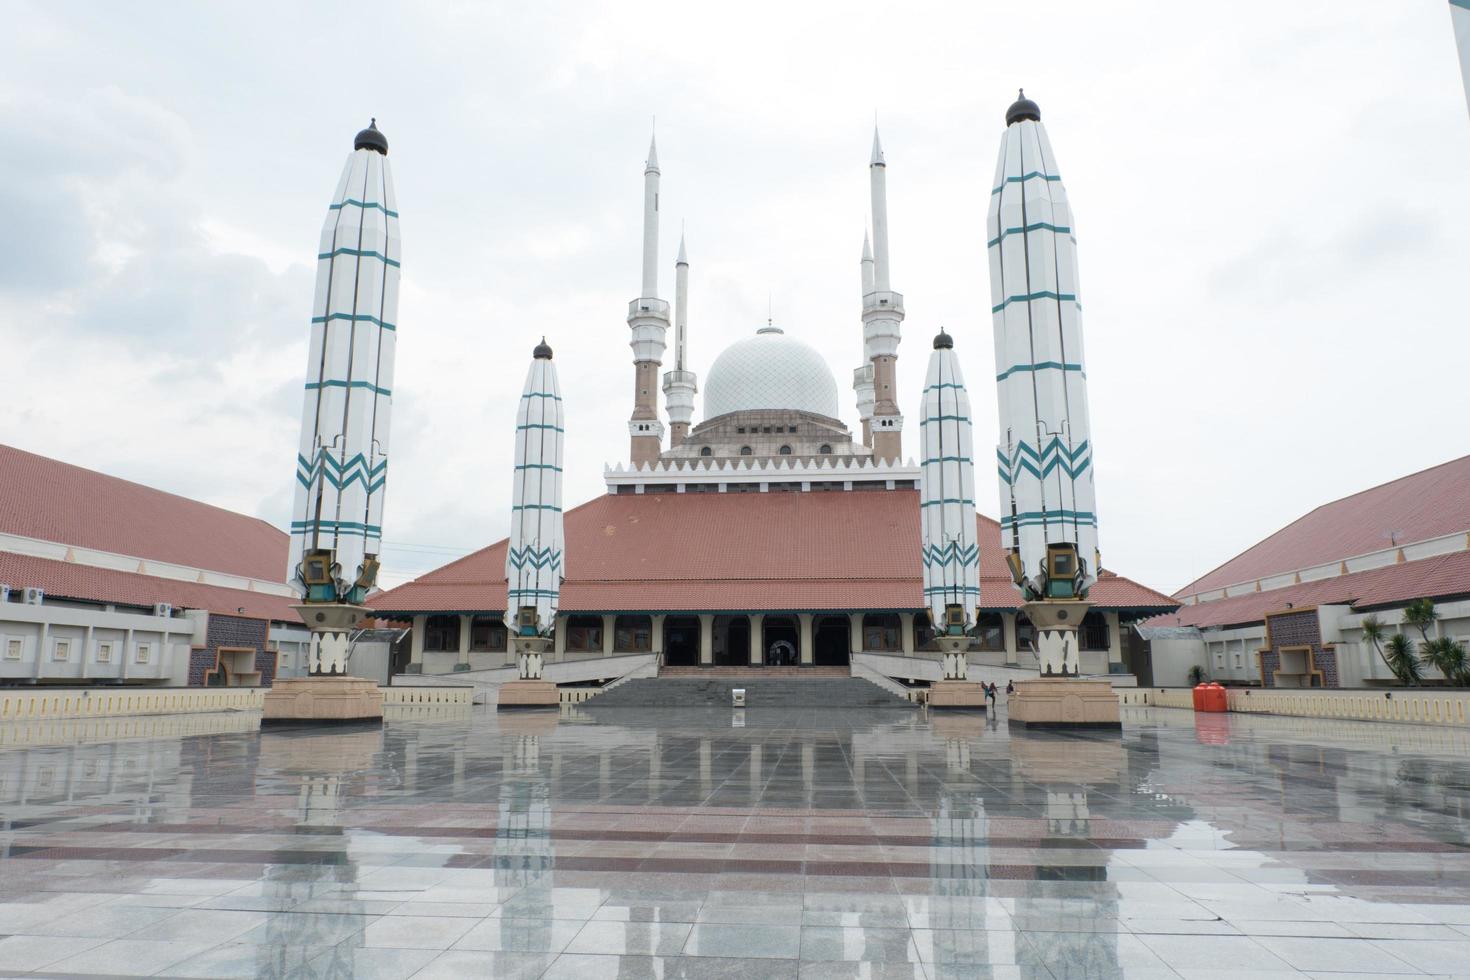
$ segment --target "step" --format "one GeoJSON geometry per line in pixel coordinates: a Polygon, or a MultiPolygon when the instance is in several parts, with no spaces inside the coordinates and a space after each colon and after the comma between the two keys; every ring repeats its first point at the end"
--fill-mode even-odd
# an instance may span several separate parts
{"type": "Polygon", "coordinates": [[[864,679],[849,677],[818,677],[802,680],[769,677],[750,680],[723,678],[646,678],[627,681],[585,702],[586,707],[651,707],[732,706],[732,690],[738,687],[746,690],[746,707],[900,708],[914,708],[912,703],[864,679]]]}

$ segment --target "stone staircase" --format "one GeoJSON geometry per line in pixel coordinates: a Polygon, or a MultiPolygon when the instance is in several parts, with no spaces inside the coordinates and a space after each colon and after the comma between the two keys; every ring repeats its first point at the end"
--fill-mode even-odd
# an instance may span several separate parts
{"type": "Polygon", "coordinates": [[[886,709],[912,709],[916,705],[864,679],[848,676],[845,669],[834,675],[813,675],[818,668],[758,668],[733,676],[711,676],[714,669],[701,670],[698,676],[668,676],[667,669],[660,677],[629,680],[587,701],[585,708],[620,707],[645,708],[732,707],[732,689],[739,687],[746,691],[746,706],[750,708],[798,707],[886,709]]]}

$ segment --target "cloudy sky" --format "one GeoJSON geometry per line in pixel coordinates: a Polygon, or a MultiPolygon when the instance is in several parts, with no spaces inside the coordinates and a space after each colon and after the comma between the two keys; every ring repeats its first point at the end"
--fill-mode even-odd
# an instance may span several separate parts
{"type": "MultiPolygon", "coordinates": [[[[701,375],[722,348],[763,324],[769,295],[778,325],[823,351],[840,383],[848,425],[857,423],[848,380],[860,357],[859,268],[872,123],[880,120],[888,163],[893,280],[909,309],[898,369],[902,407],[913,416],[930,338],[942,324],[955,336],[977,409],[977,444],[993,439],[996,406],[983,221],[1004,111],[1020,85],[1041,105],[1077,217],[1103,556],[1111,568],[1171,591],[1319,503],[1469,452],[1470,128],[1445,0],[1230,3],[580,4],[8,3],[0,46],[0,441],[283,523],[289,508],[317,235],[353,135],[373,115],[391,141],[404,248],[385,579],[394,584],[505,534],[515,403],[531,348],[544,332],[555,347],[568,407],[568,505],[601,493],[602,464],[626,459],[632,381],[625,303],[638,293],[642,160],[656,115],[663,177],[665,284],[683,222],[691,254],[691,360],[701,375]]],[[[994,473],[979,468],[981,510],[997,511],[994,473]]]]}

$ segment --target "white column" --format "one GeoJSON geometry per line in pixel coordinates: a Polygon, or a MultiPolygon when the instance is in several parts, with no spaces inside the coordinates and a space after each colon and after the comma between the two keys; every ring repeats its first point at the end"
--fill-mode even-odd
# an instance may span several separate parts
{"type": "Polygon", "coordinates": [[[814,664],[814,616],[810,613],[802,613],[798,615],[800,640],[799,661],[801,665],[808,666],[814,664]]]}
{"type": "Polygon", "coordinates": [[[699,615],[700,626],[699,665],[708,667],[713,661],[713,628],[714,614],[705,613],[699,615]]]}
{"type": "MultiPolygon", "coordinates": [[[[424,661],[424,644],[427,616],[423,615],[413,616],[410,643],[410,665],[417,664],[421,673],[424,661]]],[[[309,668],[309,652],[310,640],[305,645],[306,652],[302,664],[303,668],[309,668]]]]}
{"type": "Polygon", "coordinates": [[[652,614],[651,619],[651,652],[661,657],[664,652],[664,627],[666,614],[652,614]]]}
{"type": "Polygon", "coordinates": [[[1122,628],[1119,614],[1115,612],[1103,612],[1109,631],[1108,663],[1122,663],[1123,659],[1121,638],[1122,628]]]}
{"type": "Polygon", "coordinates": [[[764,647],[763,628],[764,614],[750,614],[750,633],[749,664],[754,665],[762,665],[764,661],[764,647]]]}
{"type": "Polygon", "coordinates": [[[863,626],[864,614],[860,612],[849,613],[850,625],[850,654],[855,654],[863,652],[863,626]]]}
{"type": "Polygon", "coordinates": [[[605,614],[601,617],[603,622],[602,641],[602,654],[605,658],[614,652],[614,635],[616,616],[612,614],[605,614]]]}
{"type": "Polygon", "coordinates": [[[1005,653],[1005,663],[1010,664],[1019,664],[1019,647],[1015,613],[1002,613],[1003,642],[1005,653]]]}
{"type": "Polygon", "coordinates": [[[902,653],[906,656],[912,656],[914,652],[914,614],[910,612],[899,613],[901,623],[900,636],[902,653]]]}
{"type": "MultiPolygon", "coordinates": [[[[554,632],[553,657],[558,662],[565,660],[569,616],[559,615],[555,619],[556,625],[554,632]]],[[[508,636],[508,642],[514,651],[513,639],[508,636]]]]}
{"type": "Polygon", "coordinates": [[[470,643],[472,615],[459,615],[458,662],[468,664],[470,643]]]}

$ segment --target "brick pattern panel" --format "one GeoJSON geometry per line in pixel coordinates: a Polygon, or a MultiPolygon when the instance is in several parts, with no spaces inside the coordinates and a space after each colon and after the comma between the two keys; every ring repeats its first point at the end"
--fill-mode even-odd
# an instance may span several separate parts
{"type": "Polygon", "coordinates": [[[1280,667],[1280,651],[1282,647],[1307,646],[1311,648],[1316,669],[1322,672],[1322,686],[1332,688],[1341,687],[1336,651],[1323,648],[1320,634],[1319,621],[1315,609],[1267,616],[1267,622],[1270,650],[1262,655],[1266,686],[1274,686],[1273,672],[1280,667]]]}
{"type": "Polygon", "coordinates": [[[262,653],[269,659],[270,675],[262,678],[262,683],[269,685],[274,679],[274,654],[266,653],[269,623],[264,620],[245,617],[211,614],[208,623],[205,650],[195,650],[191,656],[189,682],[190,686],[203,686],[205,682],[205,673],[213,667],[217,660],[217,652],[220,647],[251,648],[256,651],[255,661],[258,669],[262,669],[262,653]]]}

